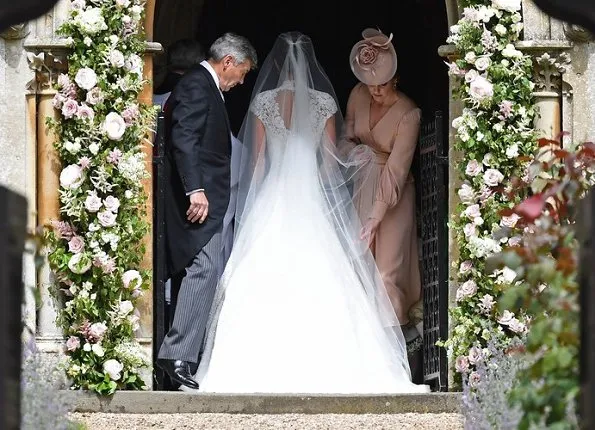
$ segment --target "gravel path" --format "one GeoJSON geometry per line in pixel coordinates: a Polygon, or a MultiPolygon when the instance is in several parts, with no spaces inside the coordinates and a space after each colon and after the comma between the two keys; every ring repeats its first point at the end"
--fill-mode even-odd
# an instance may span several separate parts
{"type": "Polygon", "coordinates": [[[207,430],[267,430],[271,429],[280,430],[362,430],[366,429],[383,430],[436,430],[458,430],[463,428],[461,415],[457,414],[396,414],[392,415],[362,414],[355,415],[345,414],[330,414],[312,415],[294,414],[272,415],[210,414],[120,414],[98,413],[73,413],[71,418],[87,425],[88,430],[124,429],[129,430],[151,429],[170,430],[207,430]]]}

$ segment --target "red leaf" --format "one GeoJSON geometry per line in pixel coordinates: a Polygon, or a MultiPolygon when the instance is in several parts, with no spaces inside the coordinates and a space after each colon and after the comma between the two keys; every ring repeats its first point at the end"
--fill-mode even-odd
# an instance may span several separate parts
{"type": "Polygon", "coordinates": [[[528,221],[532,222],[542,214],[545,204],[545,200],[542,194],[537,194],[528,198],[515,207],[513,211],[528,221]]]}
{"type": "Polygon", "coordinates": [[[561,159],[563,159],[569,155],[569,152],[565,150],[561,149],[555,149],[554,152],[555,156],[561,159]]]}
{"type": "Polygon", "coordinates": [[[499,215],[503,217],[507,217],[511,216],[514,212],[513,209],[508,208],[504,208],[499,211],[499,215]]]}
{"type": "Polygon", "coordinates": [[[558,142],[545,138],[540,138],[538,141],[538,146],[541,147],[552,145],[554,145],[558,146],[558,142]]]}

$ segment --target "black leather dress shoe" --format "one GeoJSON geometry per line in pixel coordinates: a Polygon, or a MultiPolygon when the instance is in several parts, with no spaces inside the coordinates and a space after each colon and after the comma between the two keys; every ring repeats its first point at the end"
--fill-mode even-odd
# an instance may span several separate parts
{"type": "Polygon", "coordinates": [[[194,389],[198,389],[199,387],[198,383],[193,379],[190,370],[190,365],[188,362],[181,360],[177,360],[157,359],[156,364],[168,374],[171,380],[179,383],[189,388],[194,389]]]}

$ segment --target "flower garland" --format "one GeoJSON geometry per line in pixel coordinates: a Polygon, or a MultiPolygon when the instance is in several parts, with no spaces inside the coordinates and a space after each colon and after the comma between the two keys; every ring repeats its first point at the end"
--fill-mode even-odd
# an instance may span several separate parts
{"type": "Polygon", "coordinates": [[[67,357],[66,372],[72,381],[72,388],[92,390],[102,394],[111,394],[117,389],[141,389],[146,387],[138,371],[150,364],[133,335],[139,325],[139,316],[135,304],[149,286],[150,273],[138,270],[144,254],[143,238],[148,233],[148,225],[144,219],[146,197],[141,180],[148,178],[142,146],[151,128],[156,111],[152,107],[139,105],[138,98],[144,86],[142,57],[145,47],[143,30],[144,0],[72,0],[68,19],[59,30],[60,34],[67,37],[72,50],[68,58],[69,71],[58,78],[54,106],[60,113],[59,121],[47,120],[58,136],[56,145],[63,168],[60,174],[60,204],[61,220],[54,221],[47,234],[50,246],[49,261],[58,282],[53,293],[62,303],[57,320],[67,339],[65,346],[67,357]]]}
{"type": "Polygon", "coordinates": [[[452,328],[450,339],[439,344],[448,348],[449,355],[454,358],[457,373],[470,373],[471,382],[478,376],[473,370],[475,363],[488,352],[486,346],[489,341],[502,346],[526,332],[526,318],[506,310],[500,311],[496,305],[503,291],[515,281],[515,272],[506,268],[491,275],[486,274],[486,258],[501,251],[503,245],[514,246],[520,242],[520,238],[497,233],[503,229],[514,227],[518,219],[518,215],[501,216],[502,211],[513,207],[522,196],[510,199],[506,193],[513,185],[509,179],[526,175],[527,161],[524,156],[533,154],[536,147],[535,133],[533,129],[534,109],[531,59],[515,48],[514,43],[519,40],[522,29],[521,0],[467,0],[460,21],[450,28],[450,35],[447,42],[455,45],[456,51],[461,57],[449,63],[449,74],[460,82],[455,95],[463,101],[463,112],[452,124],[456,131],[455,147],[462,155],[459,171],[462,182],[457,192],[460,199],[455,216],[448,225],[454,230],[460,258],[455,264],[457,285],[456,306],[450,309],[452,328]]]}

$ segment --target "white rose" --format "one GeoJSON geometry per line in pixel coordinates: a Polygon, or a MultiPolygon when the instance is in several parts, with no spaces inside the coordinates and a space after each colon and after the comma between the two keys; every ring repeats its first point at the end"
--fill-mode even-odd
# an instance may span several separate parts
{"type": "Polygon", "coordinates": [[[71,3],[71,8],[74,10],[82,10],[85,8],[86,4],[84,0],[73,0],[71,3]]]}
{"type": "Polygon", "coordinates": [[[99,357],[103,357],[104,355],[104,351],[100,344],[93,344],[92,349],[93,352],[99,357]]]}
{"type": "Polygon", "coordinates": [[[513,270],[507,267],[504,267],[502,271],[502,275],[504,279],[507,283],[511,283],[516,279],[517,275],[517,273],[513,270]]]}
{"type": "Polygon", "coordinates": [[[475,198],[475,194],[473,188],[469,185],[464,183],[458,191],[458,195],[461,201],[466,204],[471,203],[473,202],[475,198]]]}
{"type": "Polygon", "coordinates": [[[97,75],[92,69],[88,68],[81,68],[77,73],[75,77],[75,81],[78,86],[88,91],[92,89],[97,83],[97,75]]]}
{"type": "Polygon", "coordinates": [[[83,345],[83,350],[87,352],[89,352],[93,349],[92,348],[91,344],[87,343],[85,343],[84,347],[83,345]]]}
{"type": "Polygon", "coordinates": [[[467,217],[472,220],[476,218],[481,216],[480,209],[478,204],[474,204],[469,206],[468,206],[463,213],[467,217]]]}
{"type": "Polygon", "coordinates": [[[103,129],[109,139],[114,140],[121,140],[122,136],[123,136],[126,129],[126,125],[124,120],[119,114],[114,112],[110,112],[106,117],[103,125],[103,129]]]}
{"type": "Polygon", "coordinates": [[[99,8],[87,8],[86,10],[78,14],[74,19],[74,23],[80,28],[82,32],[89,34],[94,34],[107,29],[107,25],[102,15],[102,10],[99,8]]]}
{"type": "Polygon", "coordinates": [[[513,313],[511,311],[507,310],[505,310],[502,315],[498,320],[499,323],[503,325],[509,325],[511,321],[515,318],[513,313]]]}
{"type": "Polygon", "coordinates": [[[457,289],[456,296],[456,301],[460,301],[475,294],[477,291],[477,286],[474,280],[469,280],[465,282],[457,289]]]}
{"type": "Polygon", "coordinates": [[[484,178],[484,183],[489,186],[492,187],[496,186],[501,183],[504,178],[504,176],[501,172],[496,169],[487,169],[484,175],[483,180],[484,178]]]}
{"type": "Polygon", "coordinates": [[[505,35],[507,31],[506,27],[505,26],[501,24],[497,24],[494,28],[494,31],[501,36],[505,35]]]}
{"type": "Polygon", "coordinates": [[[476,160],[470,160],[466,168],[466,169],[465,173],[469,176],[475,177],[476,176],[480,174],[483,170],[483,166],[476,160]]]}
{"type": "Polygon", "coordinates": [[[68,266],[71,271],[76,274],[81,274],[85,273],[90,269],[92,264],[91,259],[87,257],[84,253],[77,253],[72,256],[68,262],[68,266]]]}
{"type": "Polygon", "coordinates": [[[125,65],[125,69],[129,71],[138,75],[142,75],[142,73],[143,61],[141,57],[135,54],[133,54],[126,60],[125,65]]]}
{"type": "Polygon", "coordinates": [[[514,332],[517,333],[521,333],[525,332],[526,328],[525,324],[522,323],[522,322],[515,318],[513,318],[508,325],[509,329],[514,332]]]}
{"type": "Polygon", "coordinates": [[[108,210],[106,210],[99,213],[98,214],[98,219],[100,224],[104,227],[111,227],[115,225],[116,223],[116,214],[108,210]]]}
{"type": "Polygon", "coordinates": [[[465,74],[465,80],[468,84],[469,83],[476,79],[479,75],[477,71],[478,70],[472,69],[465,74]]]}
{"type": "Polygon", "coordinates": [[[94,142],[90,144],[88,148],[92,155],[97,155],[100,149],[100,145],[95,142],[94,142]]]}
{"type": "Polygon", "coordinates": [[[493,164],[494,157],[493,154],[489,153],[485,154],[482,160],[482,164],[489,167],[490,166],[493,164]]]}
{"type": "Polygon", "coordinates": [[[105,373],[109,376],[111,380],[117,381],[121,378],[121,374],[120,374],[123,369],[123,365],[115,359],[111,359],[106,361],[103,365],[103,369],[105,373]]]}
{"type": "Polygon", "coordinates": [[[482,350],[474,346],[469,350],[468,357],[469,363],[474,364],[478,363],[482,358],[483,357],[482,350]]]}
{"type": "Polygon", "coordinates": [[[506,57],[513,58],[520,58],[523,56],[522,52],[518,50],[511,44],[507,44],[505,48],[502,51],[502,55],[506,57]]]}
{"type": "Polygon", "coordinates": [[[142,279],[140,273],[136,270],[129,270],[125,272],[124,272],[122,276],[122,281],[125,287],[128,288],[135,288],[140,286],[142,282],[142,279]]]}
{"type": "Polygon", "coordinates": [[[475,67],[480,71],[485,71],[491,65],[491,61],[489,57],[485,56],[483,56],[478,58],[475,62],[475,67]]]}
{"type": "Polygon", "coordinates": [[[117,68],[121,68],[124,67],[125,63],[125,58],[122,52],[118,50],[115,49],[110,52],[109,56],[109,60],[112,66],[117,68]]]}
{"type": "Polygon", "coordinates": [[[506,156],[509,158],[514,158],[518,157],[519,153],[518,150],[519,152],[518,144],[516,143],[514,143],[506,149],[506,156]]]}
{"type": "Polygon", "coordinates": [[[131,326],[133,331],[137,331],[140,327],[139,320],[140,322],[140,317],[137,315],[136,315],[132,314],[134,315],[129,315],[127,318],[131,326]]]}
{"type": "Polygon", "coordinates": [[[495,302],[492,296],[488,294],[485,294],[480,300],[480,302],[479,307],[482,312],[487,313],[491,310],[496,303],[495,302]]]}
{"type": "Polygon", "coordinates": [[[119,306],[119,314],[123,316],[125,316],[132,312],[134,309],[132,302],[127,300],[128,301],[122,301],[119,306]]]}
{"type": "Polygon", "coordinates": [[[493,87],[492,83],[482,76],[478,76],[470,82],[469,95],[470,93],[471,97],[479,101],[493,97],[493,87]]]}
{"type": "Polygon", "coordinates": [[[84,179],[83,172],[82,168],[78,164],[70,165],[63,169],[60,175],[60,184],[63,188],[68,189],[75,189],[79,188],[82,183],[84,179]]]}
{"type": "Polygon", "coordinates": [[[503,226],[512,228],[515,227],[520,217],[519,215],[513,213],[509,216],[506,216],[502,217],[501,222],[500,222],[503,226]]]}
{"type": "Polygon", "coordinates": [[[461,115],[453,120],[452,125],[453,128],[458,129],[462,126],[464,122],[464,119],[461,115]]]}
{"type": "Polygon", "coordinates": [[[129,6],[130,4],[130,0],[116,0],[116,6],[119,8],[125,8],[129,6]]]}
{"type": "Polygon", "coordinates": [[[474,52],[470,51],[471,52],[466,53],[465,57],[464,57],[467,62],[472,64],[474,63],[476,59],[476,55],[474,52]]]}
{"type": "Polygon", "coordinates": [[[476,234],[476,228],[475,224],[471,223],[469,223],[465,225],[463,229],[465,236],[468,237],[475,236],[476,234]]]}
{"type": "Polygon", "coordinates": [[[473,223],[478,226],[483,225],[484,223],[484,221],[482,217],[480,216],[473,218],[473,223]]]}
{"type": "Polygon", "coordinates": [[[502,10],[513,13],[521,10],[521,0],[492,0],[492,6],[497,9],[502,10]]]}

